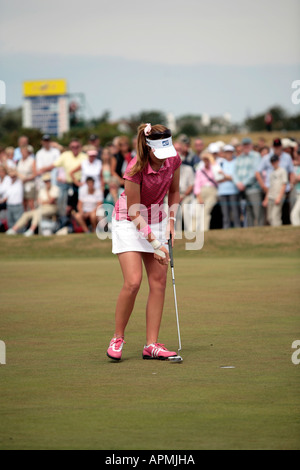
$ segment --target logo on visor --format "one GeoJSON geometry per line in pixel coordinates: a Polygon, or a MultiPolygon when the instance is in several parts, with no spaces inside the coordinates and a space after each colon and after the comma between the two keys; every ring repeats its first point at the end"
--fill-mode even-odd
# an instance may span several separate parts
{"type": "Polygon", "coordinates": [[[169,140],[163,140],[162,143],[163,148],[164,147],[169,146],[169,140]]]}

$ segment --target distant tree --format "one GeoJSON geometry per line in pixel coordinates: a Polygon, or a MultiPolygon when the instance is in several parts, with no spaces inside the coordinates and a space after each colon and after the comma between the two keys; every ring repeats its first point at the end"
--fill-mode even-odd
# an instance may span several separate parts
{"type": "Polygon", "coordinates": [[[137,127],[142,123],[151,123],[152,125],[159,124],[166,125],[167,123],[166,115],[162,112],[160,111],[155,110],[151,111],[143,111],[137,114],[133,115],[129,118],[128,123],[133,132],[136,132],[137,127]]]}
{"type": "Polygon", "coordinates": [[[104,123],[108,123],[109,122],[110,114],[111,114],[109,110],[105,110],[102,115],[97,118],[93,118],[89,123],[89,124],[91,127],[95,127],[99,125],[104,123]]]}
{"type": "Polygon", "coordinates": [[[286,118],[283,123],[284,125],[284,129],[288,131],[293,131],[300,130],[300,114],[296,115],[286,118]]]}
{"type": "Polygon", "coordinates": [[[22,126],[22,108],[12,109],[10,109],[0,108],[0,137],[1,139],[7,134],[11,132],[18,131],[22,126]]]}
{"type": "Polygon", "coordinates": [[[178,117],[176,121],[177,123],[177,128],[178,134],[185,134],[189,136],[190,137],[194,137],[198,135],[201,131],[201,116],[197,115],[185,115],[178,117]]]}
{"type": "Polygon", "coordinates": [[[278,106],[274,106],[265,112],[257,115],[253,117],[246,119],[245,123],[247,127],[248,127],[250,131],[261,131],[265,130],[265,117],[266,113],[270,113],[273,119],[272,126],[273,130],[281,130],[285,128],[285,123],[288,118],[286,111],[282,107],[277,105],[278,106]]]}
{"type": "Polygon", "coordinates": [[[178,129],[179,134],[185,134],[190,137],[196,137],[199,133],[198,129],[194,123],[190,122],[191,123],[186,123],[184,124],[180,127],[178,129]]]}

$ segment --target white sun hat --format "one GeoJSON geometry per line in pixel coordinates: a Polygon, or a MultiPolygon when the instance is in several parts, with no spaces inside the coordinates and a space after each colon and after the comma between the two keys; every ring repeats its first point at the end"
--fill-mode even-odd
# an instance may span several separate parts
{"type": "Polygon", "coordinates": [[[219,153],[220,151],[220,147],[217,142],[212,142],[214,143],[210,143],[207,149],[208,152],[213,154],[215,153],[219,153]]]}
{"type": "Polygon", "coordinates": [[[156,158],[160,159],[164,159],[177,156],[177,152],[172,142],[172,137],[168,137],[170,138],[165,138],[156,140],[152,140],[148,138],[146,138],[146,142],[153,152],[156,158]]]}
{"type": "Polygon", "coordinates": [[[235,150],[234,146],[228,144],[223,147],[223,151],[225,152],[227,151],[234,152],[235,150]]]}

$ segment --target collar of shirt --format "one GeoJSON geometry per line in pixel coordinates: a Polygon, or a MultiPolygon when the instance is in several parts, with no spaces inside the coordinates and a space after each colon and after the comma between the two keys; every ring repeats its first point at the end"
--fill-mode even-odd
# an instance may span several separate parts
{"type": "Polygon", "coordinates": [[[154,174],[158,174],[159,172],[167,170],[170,165],[169,159],[168,158],[160,168],[158,171],[156,171],[151,167],[150,162],[148,162],[146,170],[146,173],[149,174],[153,173],[154,174]]]}

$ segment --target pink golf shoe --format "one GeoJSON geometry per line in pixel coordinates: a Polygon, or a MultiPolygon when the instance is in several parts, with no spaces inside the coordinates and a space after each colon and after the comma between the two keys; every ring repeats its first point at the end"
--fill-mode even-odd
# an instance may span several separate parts
{"type": "Polygon", "coordinates": [[[156,359],[157,360],[166,360],[171,357],[176,356],[177,356],[177,352],[168,351],[164,344],[157,343],[153,343],[149,345],[144,347],[143,354],[143,359],[150,360],[156,359]]]}
{"type": "Polygon", "coordinates": [[[110,343],[109,347],[107,351],[107,356],[110,358],[118,361],[121,360],[123,346],[125,343],[124,339],[121,337],[113,337],[110,343]]]}

